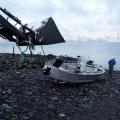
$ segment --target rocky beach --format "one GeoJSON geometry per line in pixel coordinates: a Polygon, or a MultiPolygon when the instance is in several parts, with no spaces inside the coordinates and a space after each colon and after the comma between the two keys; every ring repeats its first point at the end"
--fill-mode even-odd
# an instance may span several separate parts
{"type": "MultiPolygon", "coordinates": [[[[29,63],[29,55],[25,55],[25,63],[20,65],[20,55],[4,54],[1,53],[0,56],[0,120],[120,120],[120,72],[115,70],[113,76],[109,76],[106,71],[106,76],[104,80],[94,81],[90,83],[74,84],[63,84],[53,82],[50,78],[43,76],[42,71],[44,64],[44,57],[40,55],[33,55],[33,63],[29,63]]],[[[50,59],[55,56],[49,55],[45,59],[50,59]]]]}

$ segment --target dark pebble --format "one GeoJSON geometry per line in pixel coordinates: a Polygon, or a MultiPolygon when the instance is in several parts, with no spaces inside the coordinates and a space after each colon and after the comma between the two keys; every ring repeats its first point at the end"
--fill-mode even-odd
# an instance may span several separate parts
{"type": "Polygon", "coordinates": [[[51,97],[51,101],[58,101],[58,97],[54,96],[55,97],[51,97]]]}

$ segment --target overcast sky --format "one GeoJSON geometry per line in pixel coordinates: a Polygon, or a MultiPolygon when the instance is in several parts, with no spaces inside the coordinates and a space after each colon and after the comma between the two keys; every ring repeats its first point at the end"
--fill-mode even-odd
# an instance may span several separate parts
{"type": "Polygon", "coordinates": [[[93,37],[115,35],[120,31],[120,0],[0,0],[0,6],[4,8],[5,8],[16,16],[24,22],[22,23],[30,23],[28,24],[35,23],[39,23],[46,18],[50,17],[51,15],[55,21],[60,31],[65,39],[72,39],[76,40],[80,38],[82,36],[89,36],[93,37]]]}

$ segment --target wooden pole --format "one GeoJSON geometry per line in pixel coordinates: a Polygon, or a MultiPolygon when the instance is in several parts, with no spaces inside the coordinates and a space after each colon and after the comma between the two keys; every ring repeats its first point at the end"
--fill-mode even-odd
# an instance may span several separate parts
{"type": "Polygon", "coordinates": [[[13,57],[15,54],[14,45],[13,48],[13,57]]]}

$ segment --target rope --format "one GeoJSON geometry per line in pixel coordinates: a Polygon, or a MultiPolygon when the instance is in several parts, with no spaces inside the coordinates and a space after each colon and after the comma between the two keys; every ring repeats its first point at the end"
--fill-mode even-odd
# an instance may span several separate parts
{"type": "Polygon", "coordinates": [[[27,47],[23,52],[25,53],[28,49],[28,45],[27,47]]]}
{"type": "Polygon", "coordinates": [[[30,57],[30,63],[34,62],[33,61],[33,54],[32,50],[36,50],[35,49],[33,42],[32,44],[31,37],[29,37],[29,45],[30,57]]]}
{"type": "Polygon", "coordinates": [[[24,51],[23,53],[18,43],[18,39],[17,38],[16,44],[21,54],[20,57],[21,55],[20,60],[21,65],[23,62],[24,64],[24,51]]]}
{"type": "Polygon", "coordinates": [[[18,42],[18,40],[17,38],[16,44],[21,54],[20,61],[21,64],[24,63],[24,59],[25,57],[24,58],[25,53],[28,49],[29,47],[30,55],[30,63],[32,63],[33,62],[32,57],[33,57],[33,53],[32,50],[35,50],[34,44],[31,42],[31,37],[29,37],[29,44],[25,50],[23,52],[21,49],[18,42]]]}

